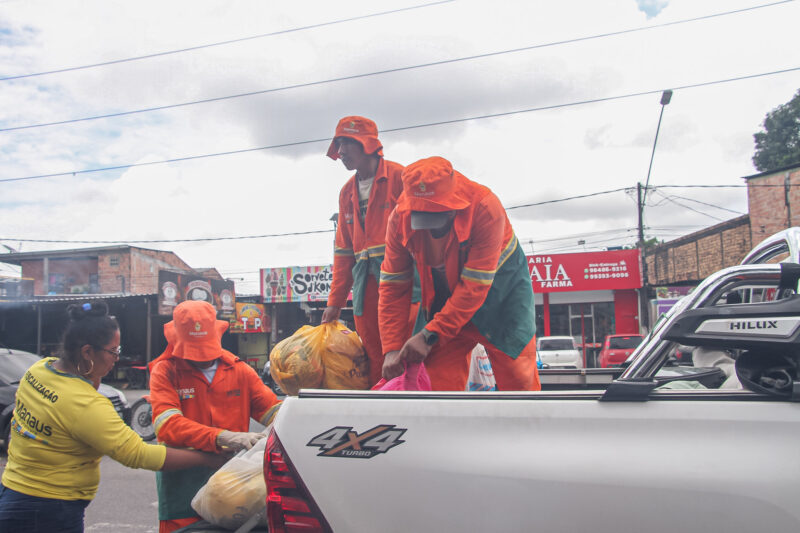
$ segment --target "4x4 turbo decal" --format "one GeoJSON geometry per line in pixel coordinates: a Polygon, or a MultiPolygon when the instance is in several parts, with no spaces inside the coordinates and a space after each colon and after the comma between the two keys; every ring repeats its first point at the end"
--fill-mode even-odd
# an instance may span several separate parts
{"type": "Polygon", "coordinates": [[[313,437],[306,446],[320,448],[321,450],[318,456],[337,457],[364,458],[368,459],[380,453],[385,453],[392,448],[404,442],[400,438],[407,430],[402,428],[397,428],[393,425],[379,425],[361,434],[354,431],[352,427],[337,426],[313,437]]]}

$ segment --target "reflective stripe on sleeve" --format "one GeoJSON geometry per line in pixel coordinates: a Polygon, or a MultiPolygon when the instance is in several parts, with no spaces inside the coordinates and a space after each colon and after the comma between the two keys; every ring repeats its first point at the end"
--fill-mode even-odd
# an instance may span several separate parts
{"type": "Polygon", "coordinates": [[[372,246],[367,248],[368,254],[370,257],[374,257],[383,256],[385,253],[385,244],[380,244],[382,245],[378,245],[372,246]]]}
{"type": "Polygon", "coordinates": [[[334,247],[334,255],[337,256],[343,256],[350,257],[354,256],[353,250],[349,248],[346,248],[334,247]]]}
{"type": "Polygon", "coordinates": [[[409,281],[413,278],[413,270],[409,270],[397,273],[388,272],[381,270],[380,277],[380,283],[397,283],[409,281]]]}
{"type": "Polygon", "coordinates": [[[512,235],[512,237],[509,241],[506,246],[502,251],[499,258],[497,268],[498,270],[512,254],[515,250],[518,243],[518,241],[515,235],[512,235]]]}
{"type": "Polygon", "coordinates": [[[154,428],[157,434],[162,425],[171,417],[177,415],[183,416],[183,412],[179,409],[167,409],[154,419],[154,428]]]}
{"type": "Polygon", "coordinates": [[[495,276],[496,270],[487,271],[485,270],[480,270],[464,267],[460,276],[462,280],[466,280],[485,285],[491,285],[495,276]]]}
{"type": "Polygon", "coordinates": [[[498,262],[497,269],[493,270],[483,270],[473,269],[465,266],[462,271],[461,275],[461,279],[467,280],[484,285],[491,285],[496,273],[515,250],[518,243],[516,236],[512,234],[512,237],[501,252],[498,262]]]}

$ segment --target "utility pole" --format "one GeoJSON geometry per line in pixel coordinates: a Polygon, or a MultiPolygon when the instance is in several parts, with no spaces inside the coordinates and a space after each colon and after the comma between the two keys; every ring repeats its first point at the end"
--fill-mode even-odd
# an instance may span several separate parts
{"type": "Polygon", "coordinates": [[[648,268],[645,256],[644,226],[643,223],[644,199],[643,189],[646,190],[639,181],[637,185],[638,230],[638,246],[640,253],[642,268],[642,293],[640,299],[640,328],[642,325],[649,326],[649,300],[648,295],[649,291],[648,276],[648,268]]]}

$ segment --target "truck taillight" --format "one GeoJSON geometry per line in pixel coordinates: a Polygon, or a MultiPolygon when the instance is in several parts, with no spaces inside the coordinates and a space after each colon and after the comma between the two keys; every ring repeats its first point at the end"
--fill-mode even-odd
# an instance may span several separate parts
{"type": "Polygon", "coordinates": [[[283,448],[273,428],[269,436],[265,452],[264,467],[264,475],[267,487],[267,514],[270,533],[328,533],[332,531],[297,474],[291,466],[283,448]]]}

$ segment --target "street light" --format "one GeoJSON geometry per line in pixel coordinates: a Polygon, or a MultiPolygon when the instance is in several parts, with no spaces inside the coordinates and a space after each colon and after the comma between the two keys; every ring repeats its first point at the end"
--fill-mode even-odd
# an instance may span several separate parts
{"type": "Polygon", "coordinates": [[[651,171],[661,123],[665,106],[670,103],[672,95],[672,90],[664,90],[662,94],[660,102],[661,108],[655,136],[647,175],[643,198],[642,209],[645,200],[649,184],[651,171]]]}
{"type": "Polygon", "coordinates": [[[661,108],[648,169],[645,185],[643,189],[641,183],[637,183],[638,201],[638,227],[639,245],[642,262],[643,285],[642,290],[643,294],[641,300],[640,310],[641,318],[640,322],[649,325],[649,302],[648,295],[649,291],[648,276],[648,269],[645,254],[645,249],[643,219],[643,212],[646,199],[657,142],[665,106],[670,103],[672,95],[672,90],[666,90],[662,92],[660,103],[661,108]]]}

